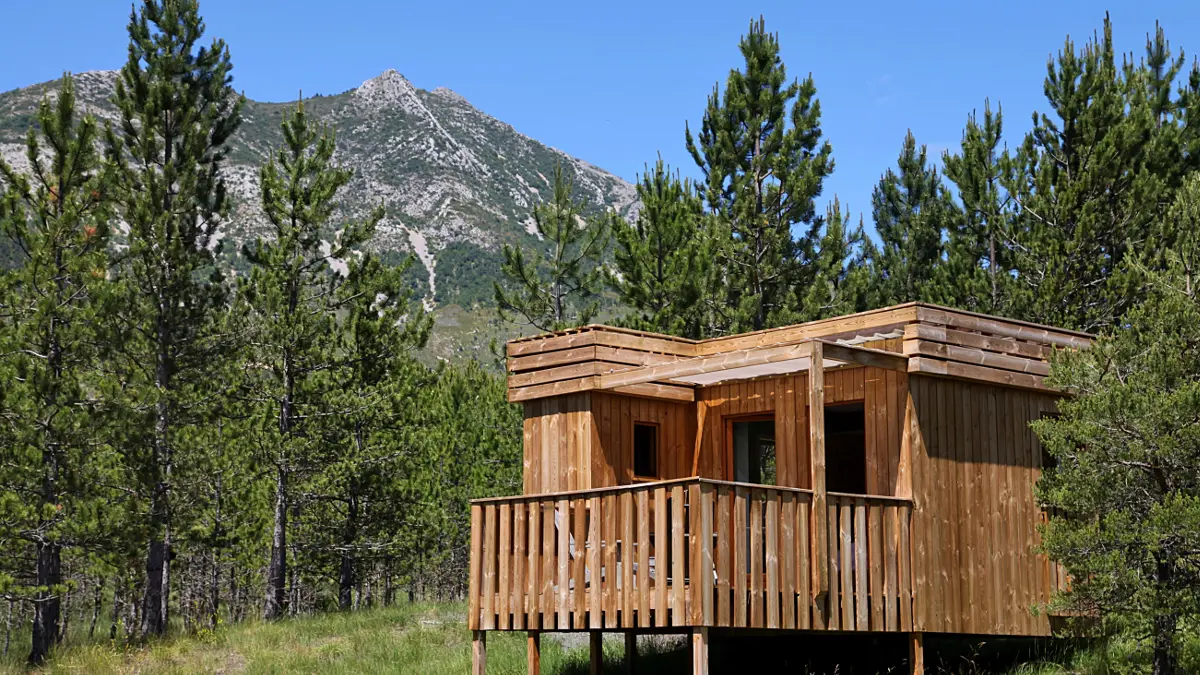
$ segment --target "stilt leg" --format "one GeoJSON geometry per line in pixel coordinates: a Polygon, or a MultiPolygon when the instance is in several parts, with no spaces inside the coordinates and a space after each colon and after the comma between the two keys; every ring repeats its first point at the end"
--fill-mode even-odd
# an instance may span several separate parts
{"type": "Polygon", "coordinates": [[[475,630],[472,636],[473,640],[472,661],[472,675],[485,675],[486,671],[486,632],[479,630],[475,630]]]}
{"type": "Polygon", "coordinates": [[[601,675],[603,670],[603,645],[602,632],[597,630],[590,631],[590,675],[601,675]]]}
{"type": "Polygon", "coordinates": [[[535,631],[529,631],[527,641],[527,668],[528,675],[540,675],[540,633],[535,631]]]}
{"type": "Polygon", "coordinates": [[[709,629],[706,627],[693,628],[691,639],[691,648],[693,668],[693,675],[708,675],[709,671],[709,629]]]}
{"type": "Polygon", "coordinates": [[[924,675],[924,658],[923,633],[911,633],[909,644],[909,662],[912,675],[924,675]]]}
{"type": "Polygon", "coordinates": [[[636,667],[637,655],[637,647],[636,632],[630,631],[625,633],[625,642],[624,665],[626,674],[629,675],[633,673],[636,667]]]}

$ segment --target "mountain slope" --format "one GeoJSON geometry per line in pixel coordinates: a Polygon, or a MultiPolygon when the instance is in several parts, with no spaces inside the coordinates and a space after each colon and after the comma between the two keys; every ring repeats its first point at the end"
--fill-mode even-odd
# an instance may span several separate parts
{"type": "MultiPolygon", "coordinates": [[[[634,186],[616,176],[534,140],[471,106],[463,97],[444,87],[429,91],[416,88],[398,72],[390,70],[342,94],[305,99],[310,114],[330,125],[338,135],[338,161],[356,171],[353,180],[343,193],[341,218],[359,218],[381,203],[386,212],[373,245],[390,260],[398,261],[412,252],[419,258],[412,275],[413,285],[440,317],[432,348],[434,355],[445,357],[472,353],[501,329],[490,322],[491,281],[499,274],[500,247],[506,242],[533,246],[531,207],[550,190],[555,165],[560,163],[574,182],[576,195],[595,209],[612,209],[627,215],[635,206],[634,186]]],[[[243,123],[235,137],[225,173],[236,203],[223,235],[225,252],[234,268],[240,267],[240,243],[267,232],[258,203],[258,167],[282,140],[279,129],[284,113],[296,104],[247,101],[243,123]]],[[[40,99],[57,85],[53,81],[0,94],[0,154],[19,167],[25,164],[23,140],[40,99]]],[[[115,120],[116,112],[110,101],[117,74],[114,70],[77,74],[77,96],[84,109],[103,120],[115,120]]]]}

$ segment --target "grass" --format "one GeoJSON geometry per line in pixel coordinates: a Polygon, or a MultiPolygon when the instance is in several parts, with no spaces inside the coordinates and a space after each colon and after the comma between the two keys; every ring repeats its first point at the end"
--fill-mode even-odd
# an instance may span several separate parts
{"type": "MultiPolygon", "coordinates": [[[[61,650],[41,672],[52,674],[118,674],[161,675],[190,673],[257,674],[280,673],[348,674],[353,673],[460,675],[470,670],[470,635],[463,625],[464,606],[417,604],[343,614],[330,614],[272,623],[254,621],[196,635],[169,638],[144,647],[122,647],[103,642],[73,645],[61,650]]],[[[488,636],[488,674],[526,674],[526,645],[524,633],[495,633],[488,636]]],[[[587,673],[587,646],[565,650],[556,641],[545,638],[542,643],[543,672],[549,675],[569,675],[587,673]]],[[[0,674],[26,673],[22,660],[25,644],[14,642],[12,653],[0,666],[0,674]]],[[[621,656],[621,645],[609,642],[605,644],[606,659],[616,673],[621,656]]],[[[665,660],[679,660],[682,655],[665,655],[665,660]]]]}
{"type": "MultiPolygon", "coordinates": [[[[188,636],[170,638],[142,647],[128,647],[102,642],[75,644],[62,649],[40,673],[137,673],[141,675],[188,673],[256,674],[277,673],[416,673],[435,675],[469,673],[471,644],[461,605],[408,604],[354,613],[324,615],[272,623],[255,621],[188,636]]],[[[1014,650],[995,643],[945,645],[938,656],[929,659],[929,672],[945,675],[1117,675],[1147,672],[1148,658],[1144,645],[1118,640],[1071,650],[1062,645],[1014,650]],[[1012,653],[1022,662],[1013,666],[1012,653]],[[1011,658],[996,658],[1007,651],[1011,658]]],[[[713,672],[769,671],[802,673],[823,672],[852,673],[905,672],[898,658],[887,657],[890,666],[827,664],[814,668],[797,659],[823,644],[835,653],[890,652],[896,646],[882,637],[868,650],[862,642],[840,647],[823,635],[806,644],[799,639],[769,643],[760,638],[713,645],[713,672]]],[[[496,632],[488,635],[488,674],[513,675],[526,673],[525,634],[496,632]]],[[[583,675],[589,671],[586,638],[570,649],[547,637],[542,640],[543,672],[549,675],[583,675]]],[[[673,647],[665,642],[641,647],[640,673],[689,673],[687,647],[673,647]]],[[[620,673],[623,645],[619,635],[605,642],[605,672],[620,673]]],[[[0,662],[0,674],[23,673],[24,642],[16,642],[8,659],[0,662]]],[[[1185,669],[1200,663],[1197,640],[1189,640],[1184,654],[1185,669]]]]}

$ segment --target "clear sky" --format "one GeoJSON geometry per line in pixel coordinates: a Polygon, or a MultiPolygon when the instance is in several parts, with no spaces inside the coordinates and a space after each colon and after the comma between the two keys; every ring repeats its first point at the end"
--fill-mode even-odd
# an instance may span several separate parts
{"type": "MultiPolygon", "coordinates": [[[[519,131],[632,180],[658,155],[692,175],[696,170],[682,143],[685,119],[696,128],[708,94],[740,60],[736,44],[752,17],[765,16],[769,30],[778,32],[790,75],[813,73],[822,105],[825,134],[833,146],[837,170],[826,183],[822,204],[837,193],[854,213],[869,213],[871,188],[895,159],[907,128],[936,154],[957,145],[967,114],[988,98],[1004,107],[1008,139],[1015,140],[1029,128],[1031,112],[1045,109],[1042,86],[1047,58],[1061,48],[1068,33],[1080,43],[1101,27],[1106,8],[1112,15],[1119,49],[1141,52],[1147,34],[1160,19],[1172,44],[1191,55],[1200,50],[1200,2],[1114,1],[1108,4],[1054,0],[923,2],[834,1],[744,2],[585,1],[545,2],[342,0],[200,0],[210,36],[221,36],[231,45],[236,86],[256,100],[287,101],[300,92],[330,94],[349,89],[392,67],[424,89],[446,86],[519,131]]],[[[70,71],[119,68],[124,61],[129,0],[4,0],[0,13],[0,91],[40,82],[70,71]]]]}

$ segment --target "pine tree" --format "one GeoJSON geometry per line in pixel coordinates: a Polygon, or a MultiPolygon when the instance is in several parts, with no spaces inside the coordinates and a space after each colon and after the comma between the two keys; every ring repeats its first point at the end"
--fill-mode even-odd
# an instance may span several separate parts
{"type": "Polygon", "coordinates": [[[529,259],[520,247],[504,245],[503,283],[494,282],[494,295],[501,320],[519,322],[545,332],[587,324],[598,310],[603,276],[598,260],[607,246],[608,235],[616,216],[606,212],[586,222],[580,214],[584,206],[572,197],[572,184],[559,164],[555,170],[552,201],[534,207],[535,230],[546,248],[544,257],[529,259]]]}
{"type": "Polygon", "coordinates": [[[795,308],[789,306],[793,286],[807,282],[802,251],[818,239],[821,225],[815,216],[814,199],[820,195],[824,178],[834,170],[830,143],[821,140],[820,107],[811,75],[802,82],[788,80],[777,35],[767,33],[761,17],[741,40],[739,47],[745,61],[744,71],[730,71],[723,93],[715,89],[709,97],[698,138],[686,129],[686,146],[704,175],[704,195],[709,208],[726,224],[728,237],[713,254],[726,304],[732,309],[719,331],[730,332],[761,329],[780,320],[795,308]],[[792,229],[806,225],[805,242],[796,243],[792,229]]]}
{"type": "MultiPolygon", "coordinates": [[[[378,208],[365,221],[343,225],[335,233],[329,225],[338,191],[350,181],[353,172],[334,164],[335,137],[309,120],[302,102],[282,123],[284,144],[260,171],[263,211],[272,228],[272,240],[260,239],[243,250],[253,269],[239,292],[248,324],[247,401],[260,403],[254,432],[263,463],[273,469],[275,481],[272,539],[267,573],[264,618],[273,619],[283,616],[288,579],[289,517],[297,507],[295,482],[313,476],[326,456],[323,438],[328,431],[331,400],[347,362],[338,345],[338,312],[359,312],[358,305],[373,306],[382,290],[357,279],[362,288],[350,286],[332,263],[338,261],[354,266],[352,274],[361,274],[362,267],[354,259],[371,238],[384,213],[378,208]],[[325,236],[333,240],[326,252],[322,251],[325,236]]],[[[379,265],[370,257],[373,271],[379,265]]],[[[375,304],[376,311],[388,309],[375,304]]]]}
{"type": "Polygon", "coordinates": [[[796,321],[808,321],[850,314],[870,309],[869,303],[872,295],[871,265],[876,255],[874,245],[866,235],[861,222],[853,227],[849,225],[850,214],[842,211],[841,202],[836,197],[828,207],[824,220],[825,226],[820,241],[810,255],[812,274],[810,282],[796,288],[799,311],[796,321]]]}
{"type": "Polygon", "coordinates": [[[1002,130],[1002,112],[998,109],[993,113],[989,103],[985,102],[982,120],[973,112],[969,115],[959,153],[944,153],[943,160],[945,175],[955,186],[961,205],[960,217],[954,219],[947,235],[945,263],[939,267],[932,301],[992,315],[1017,316],[1021,304],[1016,292],[1011,200],[1003,188],[1004,173],[1009,160],[1006,152],[1000,149],[1002,130]]]}
{"type": "Polygon", "coordinates": [[[1110,23],[1106,17],[1103,32],[1077,52],[1071,39],[1048,65],[1045,89],[1051,113],[1034,116],[1034,127],[1017,152],[1004,187],[1016,203],[1015,240],[1021,292],[1029,297],[1028,317],[1046,323],[1096,332],[1112,326],[1141,297],[1137,269],[1123,264],[1132,254],[1158,260],[1172,242],[1156,230],[1163,204],[1169,204],[1184,175],[1196,168],[1200,155],[1188,151],[1196,144],[1195,110],[1200,64],[1194,66],[1189,82],[1172,101],[1169,82],[1182,65],[1182,57],[1173,58],[1160,29],[1148,42],[1146,60],[1117,67],[1110,23]]]}
{"type": "Polygon", "coordinates": [[[0,158],[0,184],[7,186],[0,200],[0,227],[20,254],[19,264],[0,278],[0,377],[5,383],[0,409],[6,455],[0,473],[0,541],[17,541],[20,551],[0,569],[0,586],[16,585],[33,606],[31,664],[40,665],[60,639],[63,594],[69,581],[64,574],[64,554],[100,549],[115,522],[105,502],[112,498],[100,485],[113,481],[114,469],[98,446],[99,418],[92,387],[97,374],[106,313],[112,309],[107,270],[107,189],[96,144],[99,134],[94,118],[77,115],[73,78],[64,76],[56,100],[43,100],[26,141],[27,172],[19,172],[0,158]]]}
{"type": "Polygon", "coordinates": [[[910,130],[904,140],[896,171],[888,169],[874,190],[872,196],[873,218],[881,243],[876,265],[876,306],[886,306],[931,298],[936,270],[942,263],[942,238],[956,215],[949,197],[935,168],[927,163],[927,151],[924,145],[918,146],[910,130]]]}
{"type": "Polygon", "coordinates": [[[405,483],[409,458],[421,431],[416,407],[420,389],[431,385],[432,374],[416,360],[414,352],[424,346],[433,322],[412,296],[404,275],[409,264],[384,268],[378,257],[367,252],[352,262],[341,291],[345,317],[338,329],[338,351],[345,363],[325,413],[334,415],[328,436],[330,461],[325,462],[310,492],[317,495],[325,513],[319,514],[327,550],[335,552],[339,609],[351,610],[353,591],[361,582],[372,559],[383,559],[395,552],[398,534],[405,524],[405,512],[414,491],[397,488],[405,483]]]}
{"type": "Polygon", "coordinates": [[[129,19],[129,58],[119,75],[113,100],[119,112],[119,123],[105,132],[109,156],[118,167],[116,196],[120,218],[129,225],[128,244],[116,270],[128,293],[120,317],[126,327],[123,366],[128,377],[137,379],[136,393],[113,391],[125,400],[132,434],[127,447],[141,488],[148,492],[146,577],[142,613],[142,635],[162,635],[168,624],[172,522],[170,496],[177,446],[185,437],[192,403],[205,383],[202,371],[222,352],[211,339],[212,313],[223,301],[222,286],[209,280],[214,273],[214,237],[228,208],[224,184],[218,172],[226,153],[228,139],[239,124],[242,102],[230,85],[231,64],[227,47],[218,39],[208,47],[197,47],[205,31],[195,0],[148,0],[129,19]]]}
{"type": "Polygon", "coordinates": [[[1166,254],[1166,271],[1143,269],[1148,283],[1141,298],[1118,327],[1111,328],[1086,351],[1060,353],[1052,366],[1050,382],[1074,395],[1059,401],[1061,417],[1035,422],[1035,429],[1054,461],[1039,482],[1038,493],[1055,515],[1043,535],[1043,545],[1050,556],[1064,564],[1073,581],[1057,605],[1098,619],[1105,630],[1129,629],[1150,637],[1154,674],[1167,675],[1183,672],[1178,665],[1180,633],[1200,618],[1200,438],[1195,421],[1200,415],[1200,234],[1200,174],[1189,177],[1167,217],[1183,236],[1179,246],[1166,254]]]}
{"type": "Polygon", "coordinates": [[[636,186],[641,207],[633,225],[617,218],[612,225],[615,243],[613,272],[609,281],[623,303],[634,310],[623,322],[630,327],[695,338],[700,336],[699,291],[698,281],[707,274],[699,243],[705,217],[702,204],[689,181],[671,174],[660,158],[652,171],[648,169],[636,186]]]}

